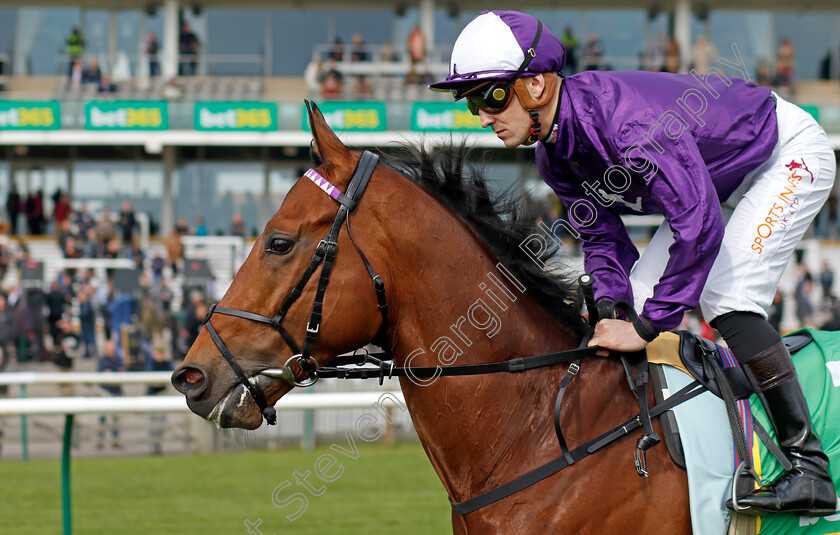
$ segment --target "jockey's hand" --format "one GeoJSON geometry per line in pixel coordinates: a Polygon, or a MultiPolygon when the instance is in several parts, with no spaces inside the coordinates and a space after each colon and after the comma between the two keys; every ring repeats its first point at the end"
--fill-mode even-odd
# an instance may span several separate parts
{"type": "Polygon", "coordinates": [[[598,346],[603,347],[596,354],[604,357],[609,356],[608,350],[623,352],[632,352],[644,349],[648,343],[639,336],[632,323],[623,320],[605,319],[598,322],[595,328],[595,332],[588,344],[589,347],[598,346]]]}

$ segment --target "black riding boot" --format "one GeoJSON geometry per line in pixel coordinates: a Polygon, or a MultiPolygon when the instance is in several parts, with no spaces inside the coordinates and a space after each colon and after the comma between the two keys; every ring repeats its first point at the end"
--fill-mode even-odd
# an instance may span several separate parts
{"type": "Polygon", "coordinates": [[[824,516],[836,513],[837,496],[828,471],[829,460],[822,450],[820,440],[812,429],[809,411],[789,353],[781,341],[773,346],[741,362],[746,374],[759,396],[767,412],[782,450],[791,462],[793,468],[773,482],[763,486],[738,499],[738,506],[749,508],[740,512],[757,515],[780,512],[812,516],[824,516]]]}

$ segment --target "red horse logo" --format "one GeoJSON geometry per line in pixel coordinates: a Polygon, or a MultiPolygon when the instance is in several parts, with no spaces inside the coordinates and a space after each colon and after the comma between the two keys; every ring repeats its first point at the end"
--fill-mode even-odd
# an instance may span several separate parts
{"type": "Polygon", "coordinates": [[[803,169],[808,172],[811,177],[811,184],[814,180],[813,172],[812,174],[805,163],[803,158],[800,158],[801,163],[797,163],[796,160],[792,160],[791,163],[786,165],[787,169],[792,172],[797,169],[803,169]]]}

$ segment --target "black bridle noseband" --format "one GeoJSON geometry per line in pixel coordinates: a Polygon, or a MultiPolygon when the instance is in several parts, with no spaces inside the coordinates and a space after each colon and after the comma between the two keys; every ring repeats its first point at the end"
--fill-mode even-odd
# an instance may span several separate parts
{"type": "Polygon", "coordinates": [[[274,317],[218,306],[216,302],[209,308],[203,323],[215,344],[241,383],[249,392],[269,425],[276,424],[276,412],[273,406],[269,406],[261,386],[245,373],[223,342],[210,321],[214,313],[222,314],[265,323],[277,330],[293,354],[280,369],[263,370],[256,374],[281,378],[294,386],[307,387],[317,382],[319,364],[311,355],[312,348],[320,330],[324,297],[337,251],[337,240],[342,224],[346,221],[348,235],[360,255],[373,282],[382,319],[381,333],[387,322],[387,304],[383,280],[374,270],[352,236],[349,214],[356,206],[366,188],[378,161],[378,156],[365,150],[361,157],[345,193],[341,193],[334,185],[312,168],[304,174],[340,205],[333,223],[324,239],[320,241],[310,262],[303,274],[291,291],[274,317]],[[301,350],[292,336],[281,324],[288,310],[302,294],[304,288],[317,268],[322,263],[321,271],[302,348],[301,350]],[[307,377],[302,381],[297,381],[292,366],[294,362],[307,377]]]}

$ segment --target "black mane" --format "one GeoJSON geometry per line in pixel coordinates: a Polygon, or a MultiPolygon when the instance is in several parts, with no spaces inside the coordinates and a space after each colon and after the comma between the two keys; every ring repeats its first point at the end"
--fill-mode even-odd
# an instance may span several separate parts
{"type": "MultiPolygon", "coordinates": [[[[533,207],[524,202],[522,195],[507,192],[494,198],[488,189],[483,169],[466,162],[471,152],[464,143],[451,141],[430,151],[421,146],[404,145],[382,156],[383,163],[407,177],[462,217],[475,232],[485,240],[490,249],[502,263],[526,288],[531,297],[559,322],[579,336],[583,334],[584,325],[579,312],[582,299],[575,278],[565,270],[546,272],[523,253],[519,246],[528,236],[536,232],[536,215],[533,207]]],[[[557,245],[550,239],[550,247],[540,259],[546,263],[557,251],[557,245]]]]}

